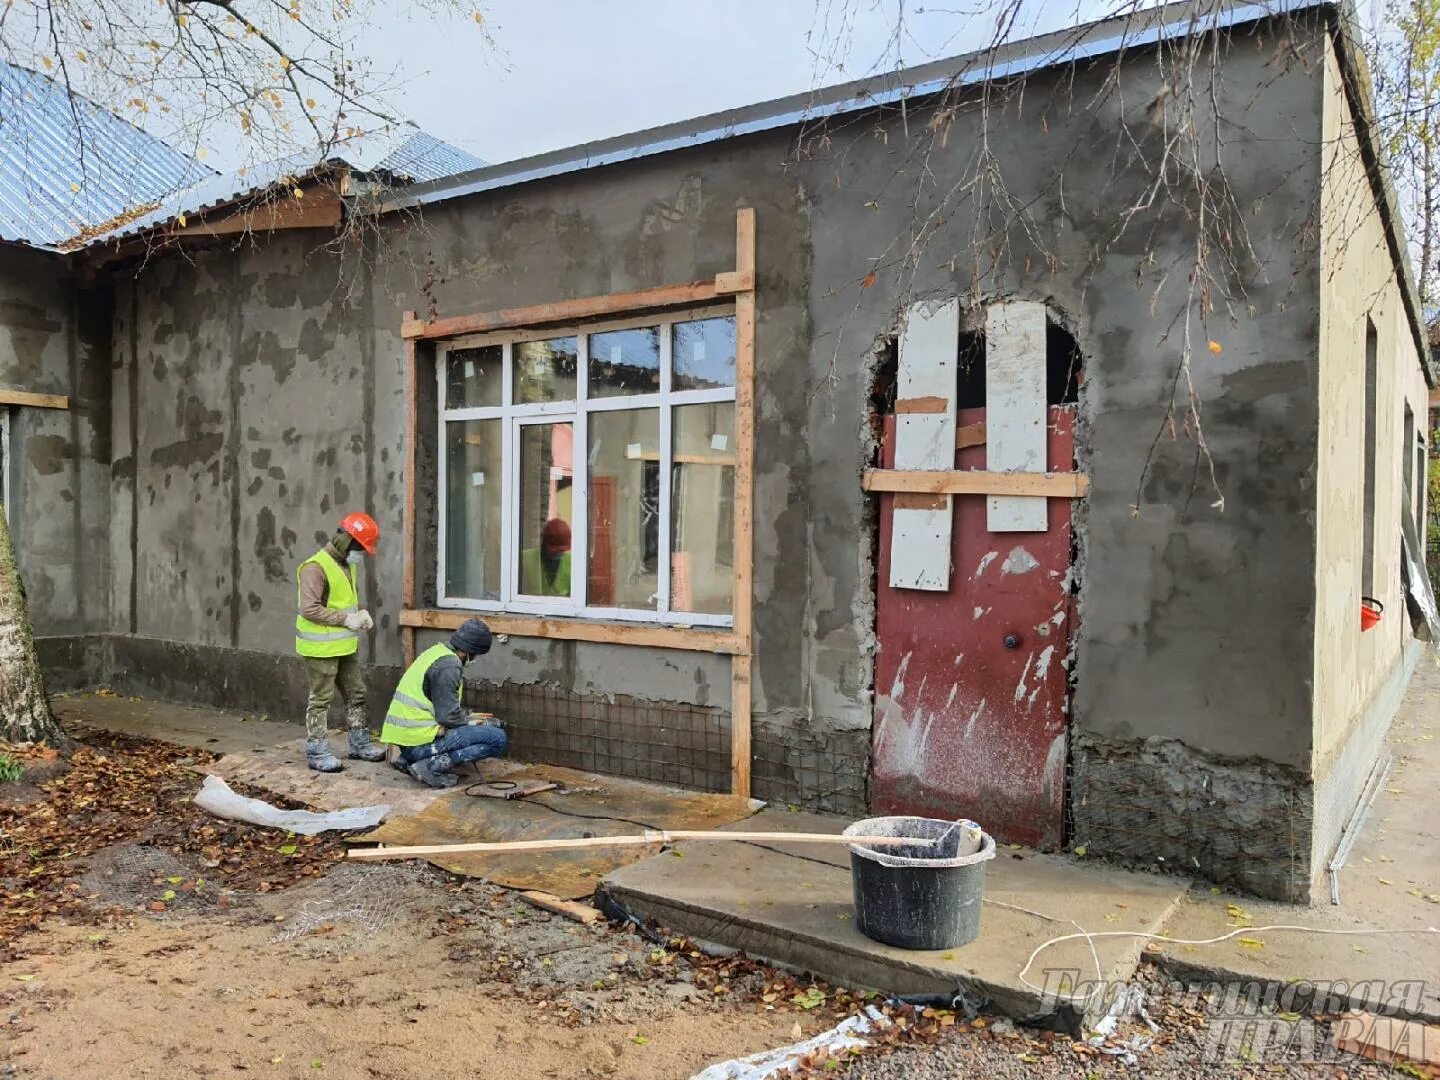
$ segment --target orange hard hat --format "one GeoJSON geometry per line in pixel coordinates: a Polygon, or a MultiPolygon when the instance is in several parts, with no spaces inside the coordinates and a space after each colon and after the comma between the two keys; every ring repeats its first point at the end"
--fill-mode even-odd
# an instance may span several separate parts
{"type": "Polygon", "coordinates": [[[374,555],[379,537],[379,527],[371,516],[363,512],[353,512],[346,515],[340,522],[340,528],[358,542],[367,553],[374,555]]]}

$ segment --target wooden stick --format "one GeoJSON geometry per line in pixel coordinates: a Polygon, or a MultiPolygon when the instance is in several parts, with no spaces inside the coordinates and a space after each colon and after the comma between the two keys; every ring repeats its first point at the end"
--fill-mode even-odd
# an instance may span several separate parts
{"type": "Polygon", "coordinates": [[[580,923],[588,925],[603,918],[602,912],[592,906],[562,899],[551,894],[537,891],[528,891],[519,893],[519,899],[535,907],[551,912],[580,923]]]}
{"type": "Polygon", "coordinates": [[[847,836],[825,833],[733,832],[705,830],[647,830],[644,834],[537,840],[364,848],[352,848],[348,853],[349,858],[374,860],[485,853],[493,854],[538,851],[587,849],[595,847],[664,845],[678,841],[714,840],[744,842],[840,844],[870,847],[903,846],[933,846],[937,841],[921,838],[870,836],[847,836]]]}
{"type": "Polygon", "coordinates": [[[753,489],[755,446],[756,320],[756,237],[754,208],[746,207],[736,213],[736,274],[751,287],[735,294],[736,346],[735,456],[736,460],[733,495],[734,517],[734,569],[732,595],[733,630],[742,647],[732,662],[731,737],[732,793],[747,798],[751,795],[752,735],[751,731],[753,628],[753,489]]]}
{"type": "Polygon", "coordinates": [[[8,405],[65,410],[69,409],[69,396],[37,393],[0,388],[0,405],[8,405]]]}
{"type": "MultiPolygon", "coordinates": [[[[404,396],[407,420],[404,471],[403,541],[403,608],[410,609],[415,606],[416,592],[416,502],[418,419],[418,360],[416,343],[412,338],[404,341],[404,396]]],[[[414,661],[416,650],[416,631],[412,628],[406,628],[403,633],[404,659],[407,667],[414,661]]],[[[407,310],[403,314],[403,322],[410,323],[416,319],[416,312],[407,310]]]]}
{"type": "Polygon", "coordinates": [[[1087,474],[1071,472],[1038,473],[967,470],[936,471],[916,470],[870,469],[865,471],[862,481],[863,490],[874,492],[920,492],[932,494],[967,494],[1040,496],[1078,498],[1087,494],[1089,483],[1087,474]]]}

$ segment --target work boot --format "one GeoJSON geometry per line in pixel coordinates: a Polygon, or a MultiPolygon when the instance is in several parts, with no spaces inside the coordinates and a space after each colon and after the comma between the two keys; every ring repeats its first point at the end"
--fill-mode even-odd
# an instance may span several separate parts
{"type": "Polygon", "coordinates": [[[408,771],[412,777],[433,788],[447,788],[455,786],[458,782],[458,777],[449,770],[454,766],[449,754],[439,754],[421,760],[409,766],[408,771]]]}
{"type": "Polygon", "coordinates": [[[343,770],[343,765],[334,755],[328,738],[306,739],[306,750],[307,762],[310,769],[324,773],[333,773],[343,770]]]}
{"type": "Polygon", "coordinates": [[[369,730],[363,726],[349,728],[348,737],[348,757],[369,762],[380,762],[386,757],[384,748],[374,743],[371,738],[369,730]]]}

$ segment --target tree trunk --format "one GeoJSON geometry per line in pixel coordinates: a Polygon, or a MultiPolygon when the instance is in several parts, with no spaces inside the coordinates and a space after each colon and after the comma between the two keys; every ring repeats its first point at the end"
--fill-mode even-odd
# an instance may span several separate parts
{"type": "Polygon", "coordinates": [[[21,581],[5,518],[4,506],[0,503],[0,738],[13,743],[32,742],[63,746],[67,741],[50,709],[36,653],[21,581]]]}

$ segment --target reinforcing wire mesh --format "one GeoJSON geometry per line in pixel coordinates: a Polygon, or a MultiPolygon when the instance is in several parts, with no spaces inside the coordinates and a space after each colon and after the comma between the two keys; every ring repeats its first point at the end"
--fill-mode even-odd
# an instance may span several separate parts
{"type": "Polygon", "coordinates": [[[286,917],[285,928],[272,938],[272,943],[286,943],[321,931],[344,930],[350,936],[369,940],[403,917],[409,904],[414,901],[417,887],[423,883],[429,872],[426,866],[413,864],[381,864],[365,866],[351,865],[336,868],[319,884],[323,893],[308,897],[296,912],[286,917]]]}

